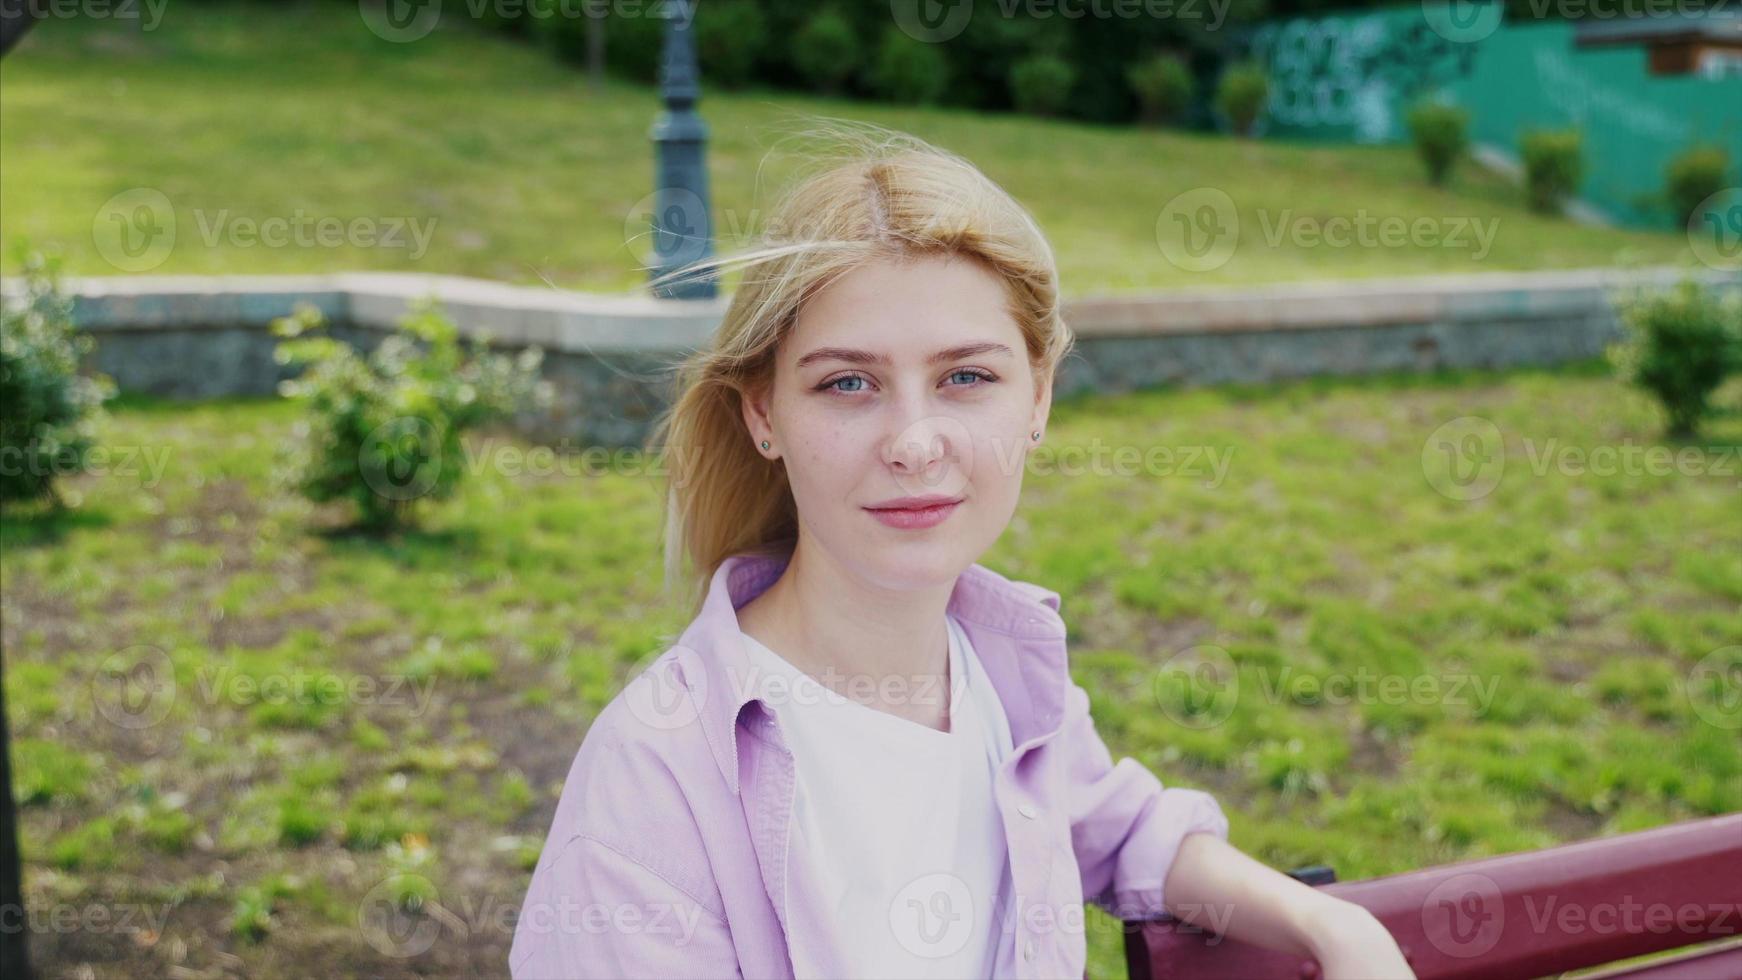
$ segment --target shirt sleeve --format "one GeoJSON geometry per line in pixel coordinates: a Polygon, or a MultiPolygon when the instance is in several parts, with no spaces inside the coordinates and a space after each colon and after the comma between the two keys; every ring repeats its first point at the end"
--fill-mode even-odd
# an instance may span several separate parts
{"type": "Polygon", "coordinates": [[[1064,793],[1070,817],[1072,843],[1079,866],[1085,899],[1124,920],[1155,919],[1166,913],[1164,883],[1185,838],[1192,833],[1211,833],[1226,841],[1229,825],[1216,799],[1204,791],[1165,786],[1140,762],[1126,756],[1114,763],[1090,716],[1088,694],[1074,682],[1068,692],[1065,719],[1059,737],[1070,756],[1069,783],[1064,793]]]}
{"type": "Polygon", "coordinates": [[[515,980],[546,980],[613,977],[666,978],[741,977],[735,949],[722,914],[650,869],[598,839],[578,835],[537,867],[519,916],[509,957],[510,973],[515,980]]]}

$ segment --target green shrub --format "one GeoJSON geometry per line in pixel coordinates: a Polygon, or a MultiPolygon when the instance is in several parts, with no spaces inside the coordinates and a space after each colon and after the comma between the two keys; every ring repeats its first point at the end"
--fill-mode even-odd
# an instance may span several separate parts
{"type": "Polygon", "coordinates": [[[1010,85],[1013,103],[1019,112],[1042,116],[1056,116],[1067,104],[1075,77],[1075,70],[1066,60],[1051,54],[1035,54],[1027,57],[1013,65],[1010,74],[1010,85]]]}
{"type": "Polygon", "coordinates": [[[363,526],[380,529],[407,523],[418,499],[448,497],[457,486],[465,468],[462,432],[549,398],[548,385],[538,379],[542,350],[530,347],[514,358],[488,352],[484,338],[473,338],[468,352],[462,349],[456,326],[431,302],[423,302],[402,320],[400,331],[387,337],[367,358],[332,337],[315,335],[325,324],[320,312],[308,304],[273,324],[274,333],[286,338],[277,348],[278,361],[307,368],[299,378],[282,383],[281,391],[307,406],[309,433],[290,469],[292,482],[316,503],[347,498],[355,503],[363,526]]]}
{"type": "Polygon", "coordinates": [[[1262,65],[1251,60],[1230,65],[1220,79],[1216,96],[1217,107],[1227,119],[1233,132],[1241,136],[1250,136],[1261,114],[1268,98],[1268,76],[1262,65]]]}
{"type": "Polygon", "coordinates": [[[1438,102],[1421,102],[1414,106],[1407,115],[1407,123],[1418,154],[1427,170],[1430,183],[1441,186],[1446,183],[1455,165],[1465,152],[1468,144],[1469,113],[1462,108],[1438,102]]]}
{"type": "Polygon", "coordinates": [[[697,7],[693,28],[699,65],[705,82],[730,89],[743,87],[755,79],[757,63],[768,43],[768,32],[761,6],[755,3],[707,3],[697,7]]]}
{"type": "Polygon", "coordinates": [[[70,319],[71,301],[60,293],[58,261],[20,246],[17,257],[21,270],[16,290],[0,302],[0,500],[30,500],[52,495],[54,477],[84,470],[103,414],[102,402],[113,395],[114,387],[106,377],[79,374],[80,358],[93,347],[89,336],[77,333],[70,319]]]}
{"type": "Polygon", "coordinates": [[[823,9],[812,16],[794,36],[791,51],[791,61],[807,83],[827,94],[838,94],[859,67],[859,46],[851,24],[833,7],[823,9]]]}
{"type": "MultiPolygon", "coordinates": [[[[521,19],[528,25],[528,33],[564,61],[578,65],[586,65],[588,57],[589,10],[605,11],[608,15],[602,18],[605,59],[610,71],[632,80],[650,84],[656,82],[664,38],[664,19],[646,15],[657,6],[651,1],[639,8],[617,11],[616,5],[605,3],[579,3],[574,0],[530,0],[521,19]]],[[[693,29],[698,36],[701,32],[699,15],[693,29]]]]}
{"type": "Polygon", "coordinates": [[[528,8],[534,3],[520,4],[492,3],[480,4],[461,4],[448,0],[444,3],[443,19],[456,15],[456,10],[464,10],[480,28],[515,36],[524,36],[528,31],[531,19],[528,8]]]}
{"type": "Polygon", "coordinates": [[[1525,133],[1521,141],[1521,154],[1525,172],[1528,202],[1531,209],[1545,213],[1559,213],[1565,199],[1576,193],[1583,179],[1582,136],[1578,130],[1535,130],[1525,133]]]}
{"type": "Polygon", "coordinates": [[[1627,304],[1622,312],[1630,334],[1626,342],[1609,347],[1608,356],[1621,378],[1655,395],[1667,413],[1669,433],[1676,436],[1691,436],[1710,409],[1708,398],[1729,373],[1742,371],[1742,300],[1733,295],[1724,300],[1693,280],[1684,280],[1674,289],[1648,293],[1627,304]]]}
{"type": "Polygon", "coordinates": [[[1166,54],[1158,54],[1147,60],[1130,66],[1127,71],[1127,80],[1139,104],[1140,120],[1152,124],[1173,124],[1180,120],[1189,106],[1193,95],[1194,81],[1189,68],[1181,58],[1166,54]]]}
{"type": "Polygon", "coordinates": [[[1730,165],[1728,153],[1723,147],[1715,145],[1701,145],[1687,148],[1671,160],[1666,169],[1666,196],[1678,223],[1684,225],[1696,218],[1696,209],[1708,198],[1728,186],[1730,165]]]}
{"type": "Polygon", "coordinates": [[[885,32],[871,68],[868,80],[873,93],[894,102],[909,104],[928,104],[936,101],[948,85],[948,65],[940,45],[917,40],[891,25],[885,32]]]}

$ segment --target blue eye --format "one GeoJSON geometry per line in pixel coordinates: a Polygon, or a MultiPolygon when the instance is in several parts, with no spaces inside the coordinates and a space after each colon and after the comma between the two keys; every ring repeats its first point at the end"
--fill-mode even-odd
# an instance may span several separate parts
{"type": "MultiPolygon", "coordinates": [[[[844,394],[856,393],[865,389],[869,382],[862,375],[851,374],[825,380],[816,386],[817,391],[844,394]],[[841,387],[849,383],[856,383],[857,387],[841,387]]],[[[976,368],[953,371],[947,377],[951,387],[975,387],[996,382],[997,377],[988,371],[976,368]]]]}

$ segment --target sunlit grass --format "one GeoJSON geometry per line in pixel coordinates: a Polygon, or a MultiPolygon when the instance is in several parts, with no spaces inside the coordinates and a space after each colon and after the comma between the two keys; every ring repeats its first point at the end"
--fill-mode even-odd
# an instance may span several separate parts
{"type": "MultiPolygon", "coordinates": [[[[1068,476],[1031,469],[1021,511],[986,563],[1061,592],[1076,676],[1115,755],[1134,755],[1167,782],[1211,788],[1225,804],[1237,844],[1282,868],[1328,863],[1347,879],[1742,809],[1742,750],[1691,680],[1703,657],[1742,640],[1742,524],[1736,459],[1742,416],[1722,417],[1694,449],[1718,471],[1599,475],[1531,464],[1546,446],[1657,446],[1662,421],[1649,401],[1585,366],[1555,373],[1472,374],[1152,392],[1061,403],[1047,434],[1051,447],[1175,449],[1170,472],[1068,476]],[[1505,472],[1488,495],[1463,501],[1438,492],[1423,471],[1423,446],[1443,423],[1469,415],[1491,420],[1503,437],[1505,472]],[[1238,679],[1235,703],[1185,703],[1167,668],[1222,655],[1238,679]]],[[[163,470],[78,477],[62,487],[71,508],[58,516],[10,509],[1,533],[7,694],[33,901],[161,902],[174,909],[170,930],[203,934],[258,975],[502,968],[510,933],[490,927],[405,959],[384,958],[357,928],[356,909],[370,891],[409,868],[448,905],[519,902],[567,767],[591,717],[686,620],[659,600],[658,484],[635,474],[517,476],[483,465],[414,531],[383,539],[343,532],[341,513],[310,508],[274,481],[274,449],[292,436],[294,407],[273,401],[175,405],[133,400],[112,414],[103,441],[162,452],[163,470]],[[159,666],[169,698],[120,702],[109,671],[144,661],[159,666]]],[[[1093,975],[1120,976],[1119,937],[1103,918],[1090,917],[1093,975]]],[[[35,945],[48,969],[95,954],[51,935],[35,945]]],[[[116,938],[105,954],[130,963],[167,954],[116,938]]],[[[516,440],[479,434],[472,447],[481,459],[516,440]]]]}
{"type": "MultiPolygon", "coordinates": [[[[170,10],[156,30],[141,33],[104,19],[57,20],[34,32],[0,67],[2,238],[23,238],[64,251],[74,274],[120,275],[93,244],[96,231],[112,232],[111,196],[140,187],[161,191],[174,210],[175,246],[152,271],[166,273],[263,273],[401,270],[457,274],[591,290],[629,289],[643,283],[654,154],[646,132],[660,108],[653,89],[615,81],[595,92],[581,74],[527,44],[469,29],[442,30],[417,43],[390,44],[367,31],[353,4],[206,4],[170,10]],[[304,225],[307,244],[272,247],[254,240],[249,227],[274,219],[304,225]],[[314,221],[366,221],[367,233],[317,244],[314,221]]],[[[1220,136],[818,99],[786,91],[709,92],[700,105],[711,131],[709,166],[720,248],[734,249],[767,224],[773,195],[798,161],[766,152],[807,115],[865,120],[913,133],[968,156],[1032,210],[1054,244],[1067,294],[1160,287],[1686,261],[1690,253],[1680,234],[1593,229],[1529,213],[1518,188],[1467,163],[1447,190],[1429,187],[1408,147],[1357,147],[1236,141],[1220,136]],[[1192,273],[1169,263],[1156,236],[1180,234],[1163,210],[1176,196],[1201,187],[1227,192],[1239,218],[1238,250],[1218,269],[1192,273]],[[1426,218],[1433,236],[1402,245],[1382,235],[1379,220],[1408,225],[1426,218]],[[1319,241],[1330,218],[1369,228],[1344,248],[1319,241]],[[1464,219],[1478,219],[1494,238],[1484,245],[1464,219]]]]}

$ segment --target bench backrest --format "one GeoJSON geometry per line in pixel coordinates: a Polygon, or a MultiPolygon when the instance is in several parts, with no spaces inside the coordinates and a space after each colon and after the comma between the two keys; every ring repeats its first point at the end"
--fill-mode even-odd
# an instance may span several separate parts
{"type": "MultiPolygon", "coordinates": [[[[1323,885],[1325,891],[1367,907],[1386,925],[1405,952],[1420,980],[1533,978],[1715,940],[1742,937],[1742,813],[1548,848],[1414,871],[1381,878],[1323,885]]],[[[1224,976],[1255,980],[1314,980],[1317,964],[1224,939],[1169,919],[1127,925],[1126,948],[1130,980],[1194,980],[1224,976]]],[[[1680,968],[1654,964],[1650,971],[1620,972],[1608,975],[1742,978],[1742,946],[1697,950],[1680,968]]]]}

